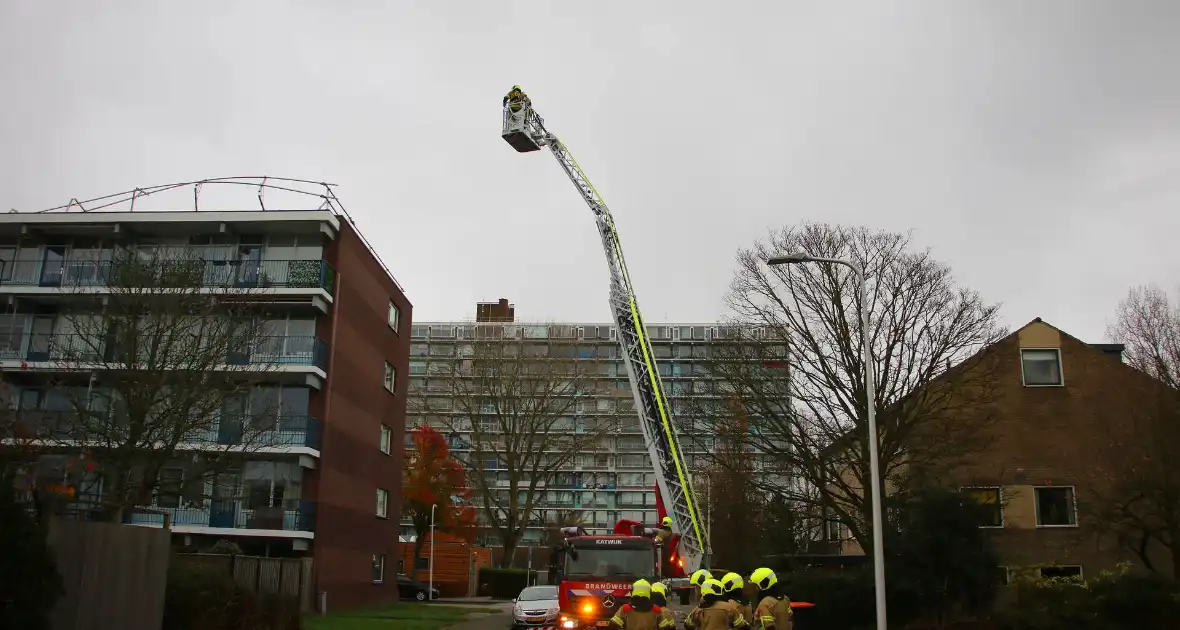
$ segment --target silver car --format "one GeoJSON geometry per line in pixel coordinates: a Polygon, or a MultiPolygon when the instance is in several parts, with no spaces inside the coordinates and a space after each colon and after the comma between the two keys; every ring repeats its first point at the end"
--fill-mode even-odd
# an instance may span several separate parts
{"type": "Polygon", "coordinates": [[[512,630],[521,630],[529,628],[545,628],[557,626],[559,613],[559,600],[557,586],[533,586],[523,589],[514,602],[512,616],[512,630]]]}

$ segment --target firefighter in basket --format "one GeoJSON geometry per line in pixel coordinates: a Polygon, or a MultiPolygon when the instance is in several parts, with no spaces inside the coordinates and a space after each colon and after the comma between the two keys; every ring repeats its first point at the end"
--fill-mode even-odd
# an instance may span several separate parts
{"type": "Polygon", "coordinates": [[[514,85],[512,89],[503,98],[503,105],[507,106],[514,113],[519,113],[524,106],[531,104],[529,97],[522,91],[519,85],[514,85]]]}

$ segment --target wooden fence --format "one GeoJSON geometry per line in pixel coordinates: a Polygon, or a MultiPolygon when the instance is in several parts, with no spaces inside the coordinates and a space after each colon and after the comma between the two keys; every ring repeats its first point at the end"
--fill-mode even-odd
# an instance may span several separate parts
{"type": "Polygon", "coordinates": [[[212,566],[232,576],[238,585],[254,592],[281,596],[299,600],[301,611],[305,613],[313,611],[314,597],[313,570],[313,560],[309,558],[271,558],[252,556],[220,554],[185,554],[177,556],[178,561],[212,566]]]}
{"type": "Polygon", "coordinates": [[[65,587],[65,594],[53,610],[51,630],[161,630],[169,560],[170,533],[160,529],[127,526],[119,524],[54,519],[50,523],[48,539],[65,587]]]}

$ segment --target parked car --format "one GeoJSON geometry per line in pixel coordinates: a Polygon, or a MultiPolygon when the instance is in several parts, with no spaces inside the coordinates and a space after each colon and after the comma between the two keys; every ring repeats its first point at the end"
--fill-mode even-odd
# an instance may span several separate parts
{"type": "Polygon", "coordinates": [[[397,574],[397,582],[399,599],[406,600],[426,601],[429,599],[436,599],[440,596],[438,588],[431,589],[426,585],[403,574],[397,574]],[[427,594],[432,593],[432,596],[427,594]]]}
{"type": "Polygon", "coordinates": [[[512,630],[522,630],[527,628],[548,627],[556,626],[559,613],[559,600],[557,586],[541,585],[543,586],[531,586],[523,589],[514,601],[513,612],[512,630]]]}

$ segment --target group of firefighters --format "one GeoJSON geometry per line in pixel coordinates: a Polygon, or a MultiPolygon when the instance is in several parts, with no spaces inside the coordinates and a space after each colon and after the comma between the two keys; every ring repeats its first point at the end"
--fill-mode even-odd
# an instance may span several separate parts
{"type": "MultiPolygon", "coordinates": [[[[754,599],[748,598],[745,592],[745,581],[740,574],[729,572],[718,581],[708,570],[702,569],[694,572],[689,581],[697,590],[699,597],[697,606],[684,619],[684,630],[792,630],[793,616],[790,600],[781,592],[775,572],[768,568],[758,568],[750,575],[749,580],[759,591],[754,599]]],[[[629,604],[624,605],[610,621],[620,630],[667,630],[675,628],[676,623],[671,611],[667,607],[667,586],[659,581],[638,580],[632,584],[629,604]]]]}

